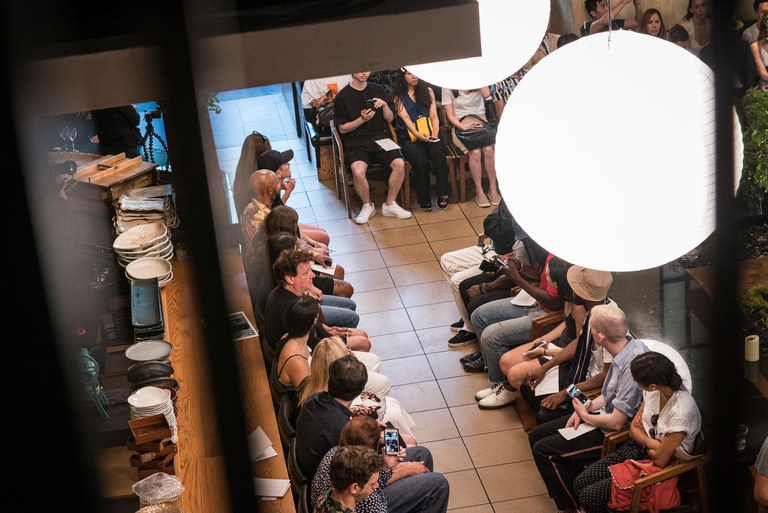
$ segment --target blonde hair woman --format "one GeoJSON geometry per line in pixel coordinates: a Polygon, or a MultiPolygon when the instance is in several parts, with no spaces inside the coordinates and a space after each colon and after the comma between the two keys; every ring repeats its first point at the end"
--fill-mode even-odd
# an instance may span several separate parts
{"type": "MultiPolygon", "coordinates": [[[[403,409],[398,400],[387,396],[380,396],[369,391],[372,375],[378,374],[369,372],[369,378],[363,393],[353,400],[351,409],[353,416],[362,415],[368,415],[382,423],[391,422],[399,431],[408,445],[415,445],[416,441],[412,433],[415,423],[407,412],[403,409]]],[[[300,408],[313,395],[320,392],[327,391],[330,365],[336,360],[350,353],[340,338],[335,336],[325,338],[319,341],[312,353],[309,376],[304,380],[299,388],[298,403],[300,408]]]]}

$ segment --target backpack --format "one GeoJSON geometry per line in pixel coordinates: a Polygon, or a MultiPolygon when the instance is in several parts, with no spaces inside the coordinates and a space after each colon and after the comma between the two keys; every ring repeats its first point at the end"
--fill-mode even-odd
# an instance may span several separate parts
{"type": "MultiPolygon", "coordinates": [[[[637,460],[629,459],[622,462],[609,466],[611,477],[611,498],[607,505],[611,510],[628,511],[631,507],[634,484],[637,479],[656,473],[664,469],[661,467],[655,466],[651,460],[637,460]]],[[[677,475],[647,487],[641,491],[640,510],[652,513],[657,513],[661,510],[669,509],[679,506],[681,502],[680,492],[677,488],[677,475]]]]}

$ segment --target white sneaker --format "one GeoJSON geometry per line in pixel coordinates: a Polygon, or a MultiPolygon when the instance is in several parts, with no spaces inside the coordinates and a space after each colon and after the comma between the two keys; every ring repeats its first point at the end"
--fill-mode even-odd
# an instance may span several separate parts
{"type": "Polygon", "coordinates": [[[492,383],[491,387],[483,389],[477,392],[474,397],[476,401],[480,401],[485,398],[496,393],[497,388],[502,386],[502,383],[492,383]]]}
{"type": "Polygon", "coordinates": [[[370,218],[374,216],[376,213],[373,203],[363,204],[363,205],[358,215],[353,220],[358,224],[364,224],[368,222],[370,218]]]}
{"type": "Polygon", "coordinates": [[[412,217],[412,213],[400,207],[397,203],[393,201],[391,205],[382,204],[382,215],[386,216],[395,217],[402,219],[408,219],[412,217]]]}
{"type": "Polygon", "coordinates": [[[480,400],[478,404],[479,408],[488,410],[504,408],[512,404],[515,400],[517,395],[517,391],[512,391],[507,389],[503,386],[499,386],[492,395],[490,395],[480,400]]]}

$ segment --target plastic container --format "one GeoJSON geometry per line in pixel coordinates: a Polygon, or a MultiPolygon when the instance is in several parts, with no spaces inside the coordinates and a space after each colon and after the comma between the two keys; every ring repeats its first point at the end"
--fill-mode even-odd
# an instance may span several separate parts
{"type": "Polygon", "coordinates": [[[180,500],[184,487],[180,480],[176,477],[163,472],[158,472],[147,477],[135,483],[132,487],[133,492],[139,497],[140,505],[145,506],[165,504],[178,507],[180,506],[180,500]]]}

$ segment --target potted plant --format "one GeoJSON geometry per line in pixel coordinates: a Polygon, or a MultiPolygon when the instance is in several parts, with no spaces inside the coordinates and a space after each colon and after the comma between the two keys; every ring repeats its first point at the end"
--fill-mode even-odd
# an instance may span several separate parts
{"type": "Polygon", "coordinates": [[[764,91],[759,87],[755,87],[747,91],[742,101],[744,157],[742,175],[739,188],[739,198],[746,207],[750,214],[762,214],[762,203],[768,191],[768,91],[764,91]]]}

